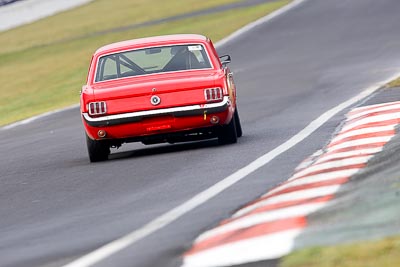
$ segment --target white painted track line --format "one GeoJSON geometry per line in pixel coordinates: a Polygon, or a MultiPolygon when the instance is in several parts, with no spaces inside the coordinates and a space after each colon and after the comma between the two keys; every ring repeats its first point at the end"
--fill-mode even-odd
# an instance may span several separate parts
{"type": "MultiPolygon", "coordinates": [[[[226,189],[243,179],[248,175],[267,164],[278,156],[284,153],[302,141],[313,133],[320,127],[339,112],[364,98],[380,88],[381,84],[369,88],[352,98],[325,112],[290,139],[234,173],[170,211],[156,218],[141,228],[136,230],[121,238],[111,242],[92,252],[63,267],[82,267],[91,266],[133,244],[162,228],[168,225],[187,213],[206,202],[226,189]]],[[[261,255],[261,259],[265,258],[264,254],[266,249],[270,249],[271,258],[275,258],[285,254],[291,250],[294,238],[301,230],[291,230],[274,235],[271,235],[251,240],[252,245],[256,244],[259,249],[253,252],[261,255]]],[[[306,0],[296,0],[284,8],[244,28],[218,43],[218,47],[234,39],[243,33],[288,11],[306,0]]],[[[51,115],[57,112],[65,111],[65,109],[52,112],[50,112],[1,128],[5,130],[20,125],[29,123],[37,119],[51,115]]],[[[235,255],[240,255],[243,247],[241,246],[236,248],[236,252],[225,258],[235,261],[235,255]]],[[[216,256],[224,254],[224,251],[213,250],[216,256]]],[[[325,195],[337,189],[332,187],[326,190],[325,195]]],[[[230,246],[230,252],[235,252],[235,247],[230,246]]],[[[66,109],[78,107],[75,105],[66,109]]],[[[240,260],[246,260],[241,257],[240,260]]],[[[212,257],[208,259],[216,259],[212,257]]],[[[192,264],[189,266],[196,266],[192,264]]]]}
{"type": "Polygon", "coordinates": [[[268,22],[274,19],[279,16],[284,14],[289,11],[298,6],[304,2],[309,1],[307,0],[295,0],[283,7],[271,13],[266,16],[259,19],[251,23],[232,33],[232,34],[221,40],[220,40],[216,46],[219,47],[225,45],[230,42],[234,41],[242,35],[247,32],[258,26],[268,22]]]}
{"type": "MultiPolygon", "coordinates": [[[[84,267],[91,266],[103,260],[146,237],[158,230],[168,225],[187,213],[206,202],[255,171],[267,164],[278,156],[287,151],[302,141],[316,131],[320,127],[339,112],[348,107],[363,99],[380,88],[382,84],[378,84],[368,88],[352,98],[325,112],[290,139],[252,162],[234,173],[175,208],[156,218],[151,222],[121,238],[111,242],[88,254],[64,266],[65,267],[84,267]]],[[[323,195],[336,192],[337,188],[330,187],[331,192],[319,192],[323,195]]],[[[383,83],[384,84],[393,79],[393,78],[383,83]]]]}
{"type": "Polygon", "coordinates": [[[16,27],[20,26],[37,21],[43,18],[54,15],[61,12],[66,11],[93,1],[94,0],[56,0],[58,1],[50,0],[30,0],[28,1],[18,1],[10,5],[2,6],[0,9],[0,32],[12,29],[16,27]]]}
{"type": "MultiPolygon", "coordinates": [[[[220,193],[243,179],[250,174],[269,163],[269,162],[290,149],[308,137],[334,116],[343,110],[365,98],[396,77],[400,75],[399,73],[387,80],[374,85],[361,92],[357,95],[330,109],[325,112],[288,140],[277,147],[258,158],[249,164],[230,175],[209,188],[201,192],[182,204],[154,219],[142,227],[83,256],[68,264],[63,267],[86,267],[91,266],[132,245],[151,234],[163,228],[194,209],[203,204],[220,193]]],[[[219,46],[236,38],[241,34],[261,24],[269,21],[299,5],[308,0],[295,0],[283,8],[251,24],[242,29],[223,40],[218,43],[219,46]]],[[[326,195],[337,191],[338,187],[332,186],[328,188],[318,188],[323,191],[314,195],[326,195]]]]}
{"type": "Polygon", "coordinates": [[[79,107],[79,104],[78,104],[65,108],[48,112],[20,121],[1,127],[0,130],[8,130],[16,127],[22,125],[28,124],[33,122],[39,119],[43,118],[59,113],[74,109],[79,107]]]}

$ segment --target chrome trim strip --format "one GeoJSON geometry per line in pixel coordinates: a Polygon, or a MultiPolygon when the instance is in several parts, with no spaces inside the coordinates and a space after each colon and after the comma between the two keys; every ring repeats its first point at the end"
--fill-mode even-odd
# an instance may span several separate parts
{"type": "Polygon", "coordinates": [[[91,126],[98,126],[113,125],[131,122],[139,121],[146,117],[151,117],[169,114],[173,115],[177,117],[184,116],[197,115],[197,113],[202,114],[204,110],[207,110],[207,114],[219,112],[225,109],[232,104],[228,96],[224,96],[223,100],[222,102],[200,105],[195,105],[179,107],[161,109],[120,114],[98,117],[94,118],[90,117],[88,113],[81,113],[86,122],[91,126]]]}

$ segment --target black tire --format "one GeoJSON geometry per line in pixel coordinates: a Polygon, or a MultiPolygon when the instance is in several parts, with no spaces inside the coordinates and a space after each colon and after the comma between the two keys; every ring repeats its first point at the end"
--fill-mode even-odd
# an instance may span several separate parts
{"type": "Polygon", "coordinates": [[[110,153],[110,146],[108,142],[106,141],[101,141],[93,140],[86,135],[86,140],[88,153],[90,161],[91,162],[98,162],[108,160],[108,156],[110,153]]]}
{"type": "Polygon", "coordinates": [[[239,116],[237,107],[236,107],[234,115],[235,123],[236,127],[237,137],[242,137],[243,134],[242,129],[242,128],[239,116]]]}
{"type": "Polygon", "coordinates": [[[230,144],[237,143],[237,133],[236,129],[235,118],[233,117],[230,122],[229,124],[225,125],[222,126],[219,133],[218,134],[218,140],[219,144],[230,144]]]}

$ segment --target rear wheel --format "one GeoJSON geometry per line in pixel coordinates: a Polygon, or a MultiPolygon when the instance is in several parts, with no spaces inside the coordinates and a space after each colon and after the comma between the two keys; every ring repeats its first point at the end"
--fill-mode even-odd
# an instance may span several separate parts
{"type": "Polygon", "coordinates": [[[218,142],[221,144],[232,144],[237,142],[237,135],[235,119],[233,116],[229,124],[225,125],[223,125],[218,134],[218,142]]]}
{"type": "Polygon", "coordinates": [[[241,137],[243,133],[242,130],[241,124],[238,112],[238,110],[236,107],[234,115],[235,123],[236,127],[237,137],[241,137]]]}
{"type": "Polygon", "coordinates": [[[91,162],[95,162],[104,161],[108,159],[108,155],[110,154],[110,146],[108,142],[104,140],[105,141],[101,141],[93,140],[86,135],[86,139],[87,147],[89,158],[91,162]]]}

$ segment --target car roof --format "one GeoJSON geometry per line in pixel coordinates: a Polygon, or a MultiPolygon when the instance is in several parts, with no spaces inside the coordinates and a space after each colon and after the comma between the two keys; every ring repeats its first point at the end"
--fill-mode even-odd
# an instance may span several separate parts
{"type": "Polygon", "coordinates": [[[208,38],[202,35],[194,34],[176,34],[172,35],[167,35],[150,37],[135,39],[113,43],[104,46],[99,48],[94,54],[102,54],[114,52],[128,49],[133,48],[138,48],[156,45],[174,44],[196,42],[204,42],[208,40],[208,38]]]}

